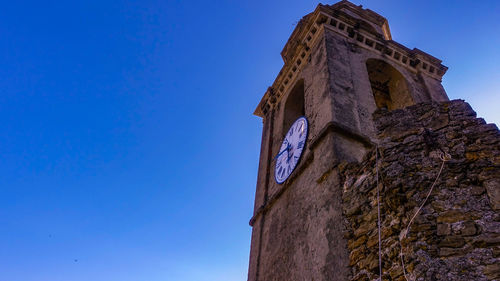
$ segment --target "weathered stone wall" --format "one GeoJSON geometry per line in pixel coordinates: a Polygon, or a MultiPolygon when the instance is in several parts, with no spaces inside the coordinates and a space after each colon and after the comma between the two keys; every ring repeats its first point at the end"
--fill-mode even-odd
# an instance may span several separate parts
{"type": "MultiPolygon", "coordinates": [[[[381,219],[383,280],[404,280],[399,253],[400,249],[399,238],[400,234],[425,198],[441,167],[442,161],[439,157],[440,150],[451,154],[451,160],[447,161],[430,197],[414,222],[407,237],[403,242],[407,272],[415,280],[500,280],[500,133],[494,124],[487,124],[475,114],[468,104],[460,100],[450,102],[421,104],[390,112],[378,110],[373,117],[378,130],[379,146],[379,163],[381,206],[381,219]]],[[[358,164],[339,165],[338,169],[343,185],[343,213],[347,230],[344,235],[348,240],[349,262],[352,273],[350,280],[375,280],[378,276],[377,198],[375,148],[358,164]]]]}
{"type": "Polygon", "coordinates": [[[373,95],[366,64],[367,60],[374,59],[386,62],[403,76],[408,85],[410,97],[417,103],[449,100],[443,88],[440,81],[424,75],[401,62],[397,63],[391,60],[383,53],[378,53],[368,48],[364,48],[355,40],[335,32],[329,28],[325,28],[324,35],[326,41],[330,79],[329,83],[333,102],[333,121],[343,124],[359,134],[371,137],[375,132],[371,115],[377,108],[373,95]]]}
{"type": "Polygon", "coordinates": [[[404,242],[408,272],[422,280],[495,280],[499,274],[500,230],[500,209],[499,133],[496,127],[476,118],[471,108],[462,101],[449,102],[440,80],[447,68],[437,59],[417,49],[411,50],[392,41],[386,20],[381,16],[345,1],[332,6],[319,5],[317,9],[301,21],[284,49],[285,64],[272,86],[268,88],[254,114],[263,117],[263,131],[254,210],[249,224],[253,227],[248,281],[308,280],[323,281],[374,280],[378,277],[378,241],[375,187],[375,155],[373,142],[379,143],[382,183],[382,219],[384,280],[403,280],[399,257],[399,234],[425,196],[441,165],[438,153],[441,149],[451,154],[452,160],[445,163],[443,173],[428,203],[417,218],[408,238],[404,242]],[[289,179],[278,185],[274,179],[275,159],[286,131],[298,113],[309,119],[309,136],[301,160],[289,179]],[[378,92],[389,94],[392,109],[416,103],[417,105],[394,111],[377,111],[378,92]],[[389,87],[388,91],[378,90],[377,84],[406,82],[407,87],[389,87]],[[412,98],[401,99],[401,93],[408,93],[412,98]],[[302,89],[303,99],[294,89],[302,89]],[[303,103],[303,111],[296,110],[303,103]],[[294,101],[297,106],[287,107],[294,101]]]}

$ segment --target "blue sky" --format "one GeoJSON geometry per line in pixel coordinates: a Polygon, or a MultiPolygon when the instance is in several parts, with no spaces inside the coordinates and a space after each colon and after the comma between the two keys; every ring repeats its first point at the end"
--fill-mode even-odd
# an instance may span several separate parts
{"type": "MultiPolygon", "coordinates": [[[[0,281],[135,281],[184,280],[203,281],[246,280],[251,230],[247,223],[252,213],[262,122],[251,113],[283,64],[279,53],[298,20],[317,6],[314,1],[4,1],[0,10],[0,207],[0,281]]],[[[392,1],[356,1],[388,18],[394,40],[411,48],[417,47],[439,58],[450,68],[442,81],[450,98],[461,98],[471,103],[480,116],[499,125],[500,75],[499,60],[500,1],[392,1]]]]}

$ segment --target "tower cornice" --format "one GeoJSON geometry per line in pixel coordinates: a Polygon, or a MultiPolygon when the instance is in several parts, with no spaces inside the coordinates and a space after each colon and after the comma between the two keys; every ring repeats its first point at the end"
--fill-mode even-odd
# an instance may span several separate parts
{"type": "Polygon", "coordinates": [[[441,64],[442,61],[416,48],[410,49],[392,39],[387,19],[371,10],[362,8],[345,0],[332,5],[325,5],[319,4],[314,11],[301,19],[292,33],[281,53],[284,62],[283,66],[273,83],[265,93],[253,114],[263,117],[275,106],[294,83],[300,72],[309,61],[312,47],[316,45],[325,29],[338,33],[346,37],[350,43],[358,47],[364,48],[387,58],[392,62],[411,72],[426,75],[440,81],[448,68],[441,64]]]}

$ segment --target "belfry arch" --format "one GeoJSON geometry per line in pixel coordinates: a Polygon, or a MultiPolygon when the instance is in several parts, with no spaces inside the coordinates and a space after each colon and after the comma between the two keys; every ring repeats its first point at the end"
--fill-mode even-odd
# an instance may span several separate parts
{"type": "Polygon", "coordinates": [[[288,96],[284,105],[284,113],[283,134],[287,133],[286,132],[296,119],[300,117],[305,115],[304,98],[304,80],[302,79],[297,81],[293,88],[288,96]]]}
{"type": "Polygon", "coordinates": [[[389,110],[400,109],[415,104],[409,90],[407,81],[399,71],[385,61],[377,59],[367,59],[366,65],[373,95],[377,108],[384,108],[389,110]]]}

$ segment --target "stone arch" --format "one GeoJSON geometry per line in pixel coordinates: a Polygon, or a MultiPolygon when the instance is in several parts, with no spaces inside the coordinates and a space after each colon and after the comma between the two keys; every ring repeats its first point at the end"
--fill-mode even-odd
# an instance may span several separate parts
{"type": "Polygon", "coordinates": [[[366,65],[373,96],[374,97],[377,108],[384,108],[391,110],[403,108],[415,104],[414,100],[409,90],[408,84],[405,78],[398,70],[388,63],[382,60],[372,58],[366,61],[366,65]]]}
{"type": "Polygon", "coordinates": [[[304,96],[304,80],[300,78],[296,83],[290,92],[284,104],[284,110],[283,129],[284,131],[283,133],[284,135],[296,119],[300,117],[305,115],[304,96]]]}

